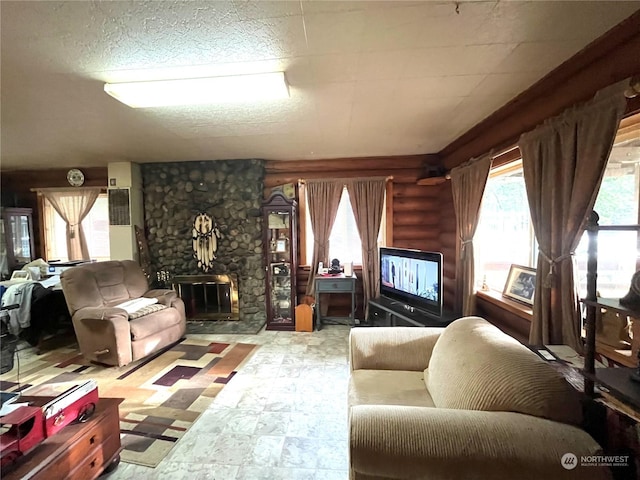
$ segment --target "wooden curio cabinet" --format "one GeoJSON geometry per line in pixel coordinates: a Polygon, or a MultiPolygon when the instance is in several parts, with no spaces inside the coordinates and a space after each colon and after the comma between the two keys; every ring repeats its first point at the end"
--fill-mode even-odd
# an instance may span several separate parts
{"type": "Polygon", "coordinates": [[[34,245],[32,219],[32,210],[29,208],[1,208],[2,221],[0,227],[0,256],[1,276],[10,276],[13,271],[21,268],[26,264],[34,260],[34,245]]]}
{"type": "Polygon", "coordinates": [[[266,275],[266,294],[267,320],[266,329],[271,330],[295,330],[296,282],[297,260],[297,224],[296,201],[285,197],[281,192],[275,192],[268,200],[263,203],[262,209],[264,234],[263,238],[266,275]]]}

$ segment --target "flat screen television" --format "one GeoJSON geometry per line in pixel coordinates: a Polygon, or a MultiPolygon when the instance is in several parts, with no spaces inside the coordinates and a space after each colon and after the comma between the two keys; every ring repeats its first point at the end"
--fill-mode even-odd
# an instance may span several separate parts
{"type": "Polygon", "coordinates": [[[430,252],[418,250],[386,247],[380,247],[380,292],[382,296],[400,302],[404,308],[410,309],[414,308],[439,317],[442,315],[442,254],[437,252],[430,252]]]}

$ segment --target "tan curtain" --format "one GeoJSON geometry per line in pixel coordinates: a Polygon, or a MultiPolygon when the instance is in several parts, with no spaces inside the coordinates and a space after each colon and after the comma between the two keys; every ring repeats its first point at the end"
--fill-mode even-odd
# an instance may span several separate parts
{"type": "Polygon", "coordinates": [[[344,182],[332,180],[307,180],[306,186],[310,220],[314,238],[314,243],[310,274],[306,291],[307,295],[314,295],[314,278],[320,261],[328,263],[329,238],[337,213],[338,208],[342,193],[344,182]]]}
{"type": "Polygon", "coordinates": [[[68,257],[70,261],[77,260],[89,260],[90,257],[85,237],[81,223],[93,206],[100,193],[100,188],[84,188],[71,191],[63,190],[57,191],[47,190],[42,192],[45,197],[66,223],[66,232],[68,257]]]}
{"type": "Polygon", "coordinates": [[[452,189],[458,234],[461,242],[460,257],[456,265],[457,290],[462,293],[462,314],[465,316],[474,314],[475,306],[474,286],[475,280],[473,238],[477,228],[480,206],[490,169],[492,158],[490,154],[478,159],[473,159],[463,165],[452,169],[451,174],[452,189]]]}
{"type": "Polygon", "coordinates": [[[529,340],[531,344],[566,344],[581,352],[578,295],[574,280],[573,254],[584,231],[586,218],[593,207],[625,105],[624,90],[629,82],[625,81],[603,89],[588,103],[570,108],[560,115],[546,121],[534,130],[522,135],[518,143],[522,153],[524,176],[533,225],[539,246],[533,316],[529,340]]]}
{"type": "Polygon", "coordinates": [[[47,200],[43,202],[44,207],[43,211],[44,227],[44,233],[46,260],[63,259],[68,260],[68,255],[62,255],[59,252],[62,248],[56,238],[56,220],[59,216],[50,202],[47,200]]]}
{"type": "Polygon", "coordinates": [[[362,268],[365,318],[368,318],[368,300],[379,296],[380,290],[379,281],[379,255],[377,242],[384,208],[386,182],[385,178],[375,179],[351,180],[346,182],[352,208],[361,240],[362,252],[362,268]]]}

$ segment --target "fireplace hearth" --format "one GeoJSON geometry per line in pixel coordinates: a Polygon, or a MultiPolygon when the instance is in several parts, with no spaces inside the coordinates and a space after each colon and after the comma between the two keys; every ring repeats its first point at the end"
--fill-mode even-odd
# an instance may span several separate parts
{"type": "Polygon", "coordinates": [[[187,275],[175,276],[172,281],[173,287],[185,304],[186,315],[189,320],[239,320],[239,313],[237,279],[236,274],[228,274],[210,275],[187,275]]]}

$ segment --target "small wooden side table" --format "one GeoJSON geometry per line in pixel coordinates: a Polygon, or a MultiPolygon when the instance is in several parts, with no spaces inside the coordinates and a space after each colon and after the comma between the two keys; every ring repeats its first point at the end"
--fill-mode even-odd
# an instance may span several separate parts
{"type": "MultiPolygon", "coordinates": [[[[24,456],[19,458],[13,466],[2,472],[2,480],[49,480],[53,479],[82,480],[94,480],[104,472],[112,470],[118,466],[121,449],[118,406],[123,400],[118,398],[101,398],[94,413],[85,423],[74,423],[66,426],[58,433],[48,438],[24,456]]],[[[22,402],[43,397],[21,397],[22,402]]]]}
{"type": "Polygon", "coordinates": [[[318,324],[317,327],[319,331],[322,328],[323,322],[327,320],[333,321],[338,320],[347,320],[351,326],[355,326],[355,310],[356,304],[355,300],[356,282],[356,276],[355,273],[350,276],[345,276],[344,274],[323,276],[319,275],[315,277],[315,283],[316,303],[318,324]],[[330,294],[332,293],[351,293],[351,311],[349,317],[323,317],[321,306],[321,294],[330,294]]]}

